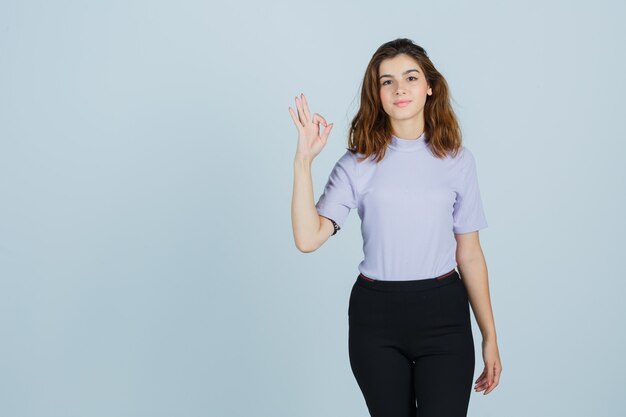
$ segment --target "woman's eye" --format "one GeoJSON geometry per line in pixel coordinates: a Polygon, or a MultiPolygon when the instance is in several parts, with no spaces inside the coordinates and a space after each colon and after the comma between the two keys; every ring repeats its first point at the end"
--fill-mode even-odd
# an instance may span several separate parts
{"type": "MultiPolygon", "coordinates": [[[[387,85],[386,83],[390,82],[390,80],[388,80],[384,81],[381,85],[387,85]]],[[[412,79],[418,80],[417,79],[417,77],[411,76],[407,78],[412,79]]]]}

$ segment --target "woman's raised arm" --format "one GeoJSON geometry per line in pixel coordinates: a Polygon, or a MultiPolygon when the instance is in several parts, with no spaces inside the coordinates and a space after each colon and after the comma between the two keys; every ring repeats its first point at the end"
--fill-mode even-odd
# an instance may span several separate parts
{"type": "Polygon", "coordinates": [[[312,252],[324,243],[334,232],[334,228],[330,220],[319,215],[315,206],[312,181],[311,168],[313,159],[320,153],[326,143],[333,124],[328,124],[322,116],[316,113],[312,117],[305,97],[302,93],[301,96],[295,98],[297,110],[297,116],[290,106],[289,111],[298,132],[298,142],[296,154],[294,160],[294,181],[291,212],[293,233],[296,247],[303,252],[312,252]],[[326,128],[320,135],[320,123],[326,128]]]}

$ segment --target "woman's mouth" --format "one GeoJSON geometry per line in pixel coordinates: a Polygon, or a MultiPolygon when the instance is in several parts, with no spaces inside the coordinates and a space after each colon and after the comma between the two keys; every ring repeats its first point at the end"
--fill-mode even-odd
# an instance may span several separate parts
{"type": "Polygon", "coordinates": [[[399,107],[406,107],[410,102],[410,100],[402,100],[404,101],[398,101],[393,104],[399,107]]]}

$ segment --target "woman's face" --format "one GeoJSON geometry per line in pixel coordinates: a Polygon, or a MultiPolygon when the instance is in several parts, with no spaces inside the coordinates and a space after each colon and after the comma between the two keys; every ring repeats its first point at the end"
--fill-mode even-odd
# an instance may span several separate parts
{"type": "Polygon", "coordinates": [[[401,54],[394,57],[382,61],[379,67],[379,89],[381,102],[384,110],[390,118],[399,121],[403,121],[421,118],[423,123],[423,110],[427,95],[432,95],[432,90],[428,85],[423,72],[421,68],[413,58],[405,54],[401,54]],[[404,105],[399,101],[405,101],[404,105]]]}

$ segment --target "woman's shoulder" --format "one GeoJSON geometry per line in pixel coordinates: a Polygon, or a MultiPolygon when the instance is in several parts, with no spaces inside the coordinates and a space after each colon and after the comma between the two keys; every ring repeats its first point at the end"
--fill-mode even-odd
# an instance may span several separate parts
{"type": "Polygon", "coordinates": [[[364,160],[365,154],[347,148],[343,154],[338,161],[349,165],[356,169],[356,166],[362,163],[367,162],[367,160],[371,160],[371,157],[364,160]]]}
{"type": "Polygon", "coordinates": [[[455,154],[451,152],[449,153],[447,158],[454,162],[456,164],[464,164],[473,163],[474,159],[474,155],[472,151],[465,145],[461,145],[455,154]]]}

